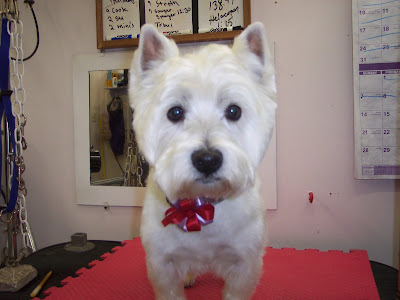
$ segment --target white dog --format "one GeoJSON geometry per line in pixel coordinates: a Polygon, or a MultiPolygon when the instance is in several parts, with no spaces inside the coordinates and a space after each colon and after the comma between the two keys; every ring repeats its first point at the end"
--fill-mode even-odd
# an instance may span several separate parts
{"type": "Polygon", "coordinates": [[[270,53],[265,44],[263,24],[256,23],[251,25],[235,39],[232,49],[225,45],[209,44],[195,53],[181,56],[175,43],[161,34],[151,25],[144,25],[141,30],[139,47],[134,56],[131,69],[130,86],[131,105],[134,110],[134,127],[139,147],[150,166],[146,197],[142,215],[141,236],[146,253],[146,260],[149,278],[152,283],[157,299],[185,299],[184,284],[193,284],[195,275],[211,271],[225,280],[223,299],[249,299],[254,292],[262,272],[262,260],[266,243],[266,231],[264,201],[260,198],[256,176],[256,171],[268,146],[275,121],[276,97],[275,75],[270,53]]]}

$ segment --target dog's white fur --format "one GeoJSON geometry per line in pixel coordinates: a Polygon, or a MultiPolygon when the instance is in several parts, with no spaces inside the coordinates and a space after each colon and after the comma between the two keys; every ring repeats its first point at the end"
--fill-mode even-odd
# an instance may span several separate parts
{"type": "Polygon", "coordinates": [[[133,123],[139,148],[151,166],[141,224],[141,239],[146,252],[146,259],[149,278],[152,282],[157,299],[184,299],[184,280],[188,274],[195,276],[210,270],[225,280],[224,299],[249,299],[255,289],[262,271],[262,259],[266,243],[266,230],[264,202],[259,195],[256,171],[268,146],[275,120],[276,96],[275,75],[270,53],[266,46],[263,24],[256,23],[251,25],[235,39],[232,49],[225,45],[209,44],[195,53],[181,56],[175,43],[157,32],[152,25],[144,25],[141,30],[139,47],[134,56],[130,74],[130,95],[134,116],[133,123]],[[224,200],[215,205],[214,222],[201,228],[200,232],[184,232],[173,224],[164,227],[161,222],[170,206],[166,201],[166,197],[172,201],[197,196],[224,200]],[[201,148],[217,149],[223,154],[223,164],[211,179],[205,180],[192,164],[191,154],[201,148]],[[167,111],[173,106],[181,106],[185,113],[183,121],[174,123],[167,119],[167,111]],[[225,116],[225,109],[232,104],[238,105],[243,113],[238,121],[228,120],[225,116]]]}

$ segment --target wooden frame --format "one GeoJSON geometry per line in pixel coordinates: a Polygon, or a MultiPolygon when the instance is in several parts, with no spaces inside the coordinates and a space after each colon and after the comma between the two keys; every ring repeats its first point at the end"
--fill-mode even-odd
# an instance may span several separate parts
{"type": "MultiPolygon", "coordinates": [[[[96,17],[97,39],[97,48],[100,49],[123,48],[132,47],[137,47],[138,45],[139,39],[135,38],[131,39],[124,39],[105,41],[103,37],[103,29],[102,0],[96,0],[96,17]]],[[[236,36],[242,32],[242,30],[237,30],[233,31],[218,32],[202,33],[196,33],[192,34],[180,35],[168,36],[171,38],[177,43],[188,43],[203,42],[225,40],[232,40],[236,36]]],[[[245,28],[250,24],[251,20],[251,15],[250,0],[243,0],[243,23],[245,28]]]]}

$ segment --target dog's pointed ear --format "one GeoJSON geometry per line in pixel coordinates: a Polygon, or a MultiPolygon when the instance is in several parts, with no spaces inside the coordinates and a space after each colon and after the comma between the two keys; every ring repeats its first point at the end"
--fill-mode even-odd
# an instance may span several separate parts
{"type": "Polygon", "coordinates": [[[257,22],[248,26],[240,35],[235,38],[233,46],[233,50],[235,54],[239,57],[241,61],[245,63],[247,68],[254,72],[260,76],[262,76],[265,71],[271,64],[271,55],[267,46],[265,38],[264,27],[262,23],[257,22]]]}
{"type": "Polygon", "coordinates": [[[141,29],[139,44],[139,66],[142,71],[152,70],[157,64],[169,58],[178,54],[179,52],[175,42],[167,38],[162,34],[158,32],[154,26],[149,24],[144,24],[141,29]]]}

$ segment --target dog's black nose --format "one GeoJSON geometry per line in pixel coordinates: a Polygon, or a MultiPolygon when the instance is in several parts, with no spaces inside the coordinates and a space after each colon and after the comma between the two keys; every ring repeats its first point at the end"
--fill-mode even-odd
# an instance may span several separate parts
{"type": "Polygon", "coordinates": [[[200,172],[207,176],[208,176],[215,172],[221,167],[223,160],[223,156],[221,152],[217,150],[213,149],[203,149],[193,152],[191,157],[193,166],[200,172]]]}

